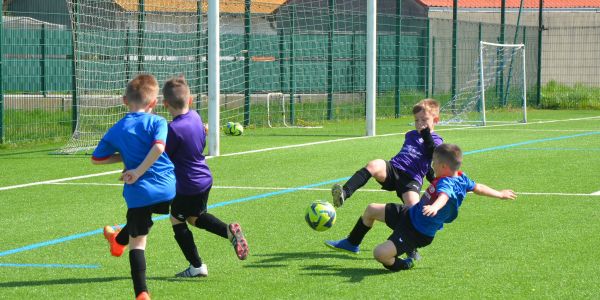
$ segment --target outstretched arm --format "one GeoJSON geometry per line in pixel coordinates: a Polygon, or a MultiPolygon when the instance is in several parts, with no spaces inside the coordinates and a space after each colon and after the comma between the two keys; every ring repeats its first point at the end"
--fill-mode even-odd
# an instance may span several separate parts
{"type": "Polygon", "coordinates": [[[501,190],[499,191],[487,186],[483,184],[482,184],[477,183],[473,191],[475,194],[484,196],[497,198],[500,199],[509,199],[513,200],[517,197],[515,193],[511,190],[501,190]]]}
{"type": "Polygon", "coordinates": [[[155,143],[152,147],[142,162],[137,168],[125,171],[122,176],[123,180],[126,184],[132,184],[148,170],[160,156],[165,150],[165,145],[161,143],[155,143]]]}
{"type": "Polygon", "coordinates": [[[449,199],[448,195],[444,193],[440,193],[435,201],[430,205],[425,205],[423,208],[423,215],[431,217],[435,216],[439,210],[445,206],[449,199]]]}

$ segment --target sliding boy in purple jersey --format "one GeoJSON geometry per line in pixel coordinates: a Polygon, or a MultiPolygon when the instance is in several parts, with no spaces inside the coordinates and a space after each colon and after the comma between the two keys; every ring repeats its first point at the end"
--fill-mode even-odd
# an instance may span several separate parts
{"type": "Polygon", "coordinates": [[[136,299],[149,299],[148,290],[146,284],[146,261],[145,256],[146,238],[153,223],[151,217],[152,213],[168,214],[170,201],[175,197],[175,178],[172,163],[164,152],[168,129],[166,119],[150,113],[157,102],[158,88],[158,83],[152,75],[143,74],[137,76],[128,83],[123,100],[130,110],[127,114],[107,131],[92,154],[92,164],[106,164],[123,162],[126,170],[122,176],[124,183],[123,194],[128,208],[126,217],[127,223],[121,234],[122,244],[117,244],[115,240],[118,233],[113,231],[110,227],[105,228],[105,235],[111,246],[111,253],[115,256],[122,256],[126,243],[130,244],[129,258],[133,283],[136,299]]]}
{"type": "MultiPolygon", "coordinates": [[[[395,191],[398,197],[403,201],[406,209],[411,207],[419,201],[419,194],[425,175],[432,181],[431,163],[432,155],[435,147],[443,142],[442,138],[434,132],[434,127],[439,121],[439,103],[432,99],[424,99],[417,103],[413,108],[416,129],[406,133],[404,143],[399,153],[394,156],[390,161],[379,159],[372,160],[363,168],[357,171],[343,186],[336,184],[332,187],[333,204],[339,208],[354,192],[366,184],[370,178],[374,177],[384,190],[395,191]]],[[[346,245],[343,239],[340,244],[331,244],[332,247],[354,249],[351,245],[346,245]]],[[[415,252],[411,254],[418,259],[419,255],[415,252]]],[[[357,225],[364,226],[360,218],[357,225]]]]}
{"type": "Polygon", "coordinates": [[[208,275],[206,264],[203,264],[196,247],[193,236],[186,223],[205,230],[230,240],[239,259],[244,260],[248,254],[248,245],[239,224],[235,223],[227,225],[207,211],[207,202],[213,179],[204,157],[203,152],[206,142],[205,128],[201,119],[197,112],[189,109],[192,99],[187,82],[183,77],[177,77],[169,80],[163,86],[164,105],[172,116],[173,120],[169,125],[166,151],[175,166],[176,184],[176,196],[171,205],[171,221],[176,240],[184,255],[190,264],[187,269],[176,275],[178,277],[195,277],[208,275]]]}
{"type": "MultiPolygon", "coordinates": [[[[517,195],[511,190],[504,190],[498,191],[483,184],[477,184],[459,170],[462,160],[462,152],[458,146],[450,144],[441,144],[434,150],[433,159],[433,167],[436,176],[418,203],[406,210],[402,205],[393,203],[383,204],[373,203],[369,204],[361,217],[362,221],[355,226],[344,243],[355,247],[350,249],[337,247],[332,248],[358,253],[360,243],[376,221],[385,222],[388,227],[393,230],[387,241],[377,246],[373,252],[374,258],[390,271],[397,271],[409,269],[415,265],[412,257],[402,259],[398,257],[405,253],[411,253],[414,249],[427,246],[432,242],[437,231],[443,228],[444,223],[450,223],[456,219],[458,211],[467,193],[472,190],[475,194],[502,199],[515,199],[517,195]]],[[[342,244],[339,241],[327,241],[328,245],[342,244]]]]}

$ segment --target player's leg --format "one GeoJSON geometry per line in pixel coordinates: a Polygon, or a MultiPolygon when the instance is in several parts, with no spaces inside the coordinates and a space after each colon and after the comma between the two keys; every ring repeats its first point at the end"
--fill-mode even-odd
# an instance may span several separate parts
{"type": "Polygon", "coordinates": [[[413,260],[409,258],[405,259],[398,258],[397,247],[392,241],[389,240],[377,246],[373,251],[374,258],[379,262],[387,269],[396,272],[402,270],[406,270],[412,268],[414,264],[413,260]]]}
{"type": "Polygon", "coordinates": [[[336,184],[332,187],[332,193],[334,205],[337,207],[341,206],[345,200],[351,197],[354,192],[366,184],[371,177],[375,178],[379,181],[383,181],[386,176],[386,161],[379,159],[369,161],[365,167],[364,167],[355,172],[352,176],[343,186],[336,184]]]}
{"type": "Polygon", "coordinates": [[[147,236],[153,224],[151,217],[152,213],[151,207],[141,207],[128,209],[127,216],[127,226],[130,237],[129,242],[130,251],[129,252],[129,258],[133,285],[136,297],[142,297],[149,292],[146,283],[146,263],[145,252],[147,236]]]}
{"type": "Polygon", "coordinates": [[[375,220],[381,221],[385,221],[385,204],[372,203],[368,205],[363,214],[357,221],[347,238],[335,241],[325,241],[326,245],[332,248],[353,253],[359,253],[359,246],[364,238],[364,237],[372,227],[375,220]]]}
{"type": "Polygon", "coordinates": [[[248,252],[248,245],[240,225],[237,223],[227,224],[215,216],[207,212],[207,204],[210,188],[208,190],[200,194],[194,196],[189,202],[192,205],[189,209],[189,216],[187,219],[188,223],[229,240],[233,247],[238,258],[242,260],[246,259],[248,252]]]}
{"type": "Polygon", "coordinates": [[[189,267],[175,276],[178,277],[190,277],[207,276],[208,274],[206,265],[203,264],[198,252],[194,239],[193,234],[189,229],[186,223],[187,210],[189,202],[187,196],[177,195],[171,204],[171,213],[170,220],[172,225],[172,229],[174,233],[174,237],[186,260],[190,263],[189,267]]]}
{"type": "Polygon", "coordinates": [[[402,195],[402,199],[404,203],[405,207],[405,209],[408,209],[416,204],[420,201],[420,196],[418,192],[413,190],[405,191],[402,195]]]}

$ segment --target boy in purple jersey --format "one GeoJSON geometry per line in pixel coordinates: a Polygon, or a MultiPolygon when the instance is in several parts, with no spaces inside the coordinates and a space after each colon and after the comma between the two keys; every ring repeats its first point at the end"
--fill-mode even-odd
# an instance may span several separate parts
{"type": "MultiPolygon", "coordinates": [[[[372,160],[364,167],[359,170],[342,186],[338,184],[332,186],[333,206],[340,207],[357,190],[366,184],[370,178],[374,177],[384,190],[395,191],[397,195],[403,202],[406,210],[419,202],[419,193],[425,176],[430,180],[434,179],[430,164],[434,149],[443,142],[442,138],[434,132],[434,127],[439,121],[439,103],[433,99],[424,99],[413,106],[413,113],[415,120],[415,129],[406,133],[404,142],[400,152],[388,161],[381,159],[372,160]]],[[[410,254],[417,259],[421,257],[415,252],[410,254]]],[[[360,218],[357,225],[364,226],[360,218]]],[[[344,245],[350,248],[352,245],[344,245]]]]}
{"type": "Polygon", "coordinates": [[[370,161],[367,165],[356,172],[343,186],[336,184],[332,187],[333,204],[339,208],[357,190],[366,184],[370,178],[374,177],[384,190],[395,191],[397,195],[404,203],[409,208],[419,201],[419,193],[425,176],[429,171],[434,148],[443,142],[442,138],[434,132],[434,127],[439,121],[439,103],[432,99],[423,99],[413,107],[413,113],[415,120],[415,129],[406,133],[404,143],[399,153],[388,161],[377,159],[370,161]]]}
{"type": "Polygon", "coordinates": [[[105,235],[111,247],[111,253],[115,256],[122,256],[126,243],[130,244],[129,258],[133,283],[136,299],[150,299],[146,283],[146,266],[145,251],[147,235],[153,224],[151,217],[152,213],[168,214],[170,201],[175,197],[175,178],[172,163],[164,152],[168,129],[166,119],[150,113],[156,104],[158,92],[158,83],[152,75],[140,74],[128,83],[123,100],[130,110],[126,115],[108,130],[95,149],[92,156],[92,164],[106,164],[123,162],[126,170],[122,175],[124,183],[123,194],[128,208],[126,217],[127,221],[126,225],[121,232],[121,244],[117,244],[116,239],[118,233],[109,226],[105,228],[105,235]]]}
{"type": "Polygon", "coordinates": [[[203,154],[206,142],[205,128],[201,119],[197,112],[189,109],[192,99],[187,82],[183,77],[178,77],[168,80],[163,87],[164,105],[172,116],[173,120],[169,125],[166,151],[175,166],[176,184],[176,195],[171,205],[171,221],[175,239],[190,265],[187,269],[177,274],[176,277],[195,277],[208,275],[207,266],[203,264],[196,247],[193,236],[186,223],[220,236],[230,241],[239,259],[244,261],[248,254],[248,245],[239,224],[233,223],[228,225],[213,215],[207,212],[207,203],[213,180],[203,154]]]}
{"type": "Polygon", "coordinates": [[[504,190],[498,191],[485,185],[473,181],[459,170],[462,160],[462,152],[458,146],[450,144],[441,144],[434,150],[433,159],[433,167],[436,177],[432,182],[417,204],[407,209],[396,203],[381,204],[373,203],[369,204],[361,217],[362,222],[357,223],[347,238],[339,241],[326,241],[327,245],[336,249],[358,253],[360,244],[366,234],[372,227],[375,221],[385,222],[388,227],[393,230],[387,241],[377,246],[373,252],[374,258],[390,271],[397,271],[409,269],[414,266],[414,259],[410,257],[403,259],[398,257],[405,253],[410,254],[414,249],[427,246],[432,242],[437,231],[442,229],[444,223],[450,223],[456,219],[459,208],[463,201],[467,192],[472,191],[476,194],[501,199],[515,199],[517,195],[511,190],[504,190]],[[351,247],[342,247],[338,245],[350,245],[351,247]]]}

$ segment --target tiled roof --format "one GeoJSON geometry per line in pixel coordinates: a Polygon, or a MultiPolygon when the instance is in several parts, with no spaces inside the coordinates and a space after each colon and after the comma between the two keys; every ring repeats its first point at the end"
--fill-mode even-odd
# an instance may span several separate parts
{"type": "MultiPolygon", "coordinates": [[[[144,0],[144,7],[145,11],[162,12],[196,12],[197,8],[197,2],[193,0],[144,0]]],[[[251,1],[251,13],[271,13],[284,3],[285,3],[285,0],[260,0],[260,1],[251,1]]],[[[244,13],[244,0],[229,0],[220,2],[220,11],[227,13],[244,13]]],[[[115,3],[127,11],[137,11],[139,0],[115,0],[115,3]]],[[[202,5],[202,9],[205,13],[207,10],[207,0],[204,0],[202,5]]]]}
{"type": "MultiPolygon", "coordinates": [[[[600,8],[600,0],[544,0],[544,8],[600,8]]],[[[461,8],[501,8],[501,0],[458,0],[458,6],[461,8]]],[[[424,6],[431,7],[452,7],[454,0],[416,0],[424,6]]],[[[539,0],[524,0],[523,8],[539,8],[539,0]]],[[[506,0],[506,8],[520,8],[520,0],[506,0]]]]}

